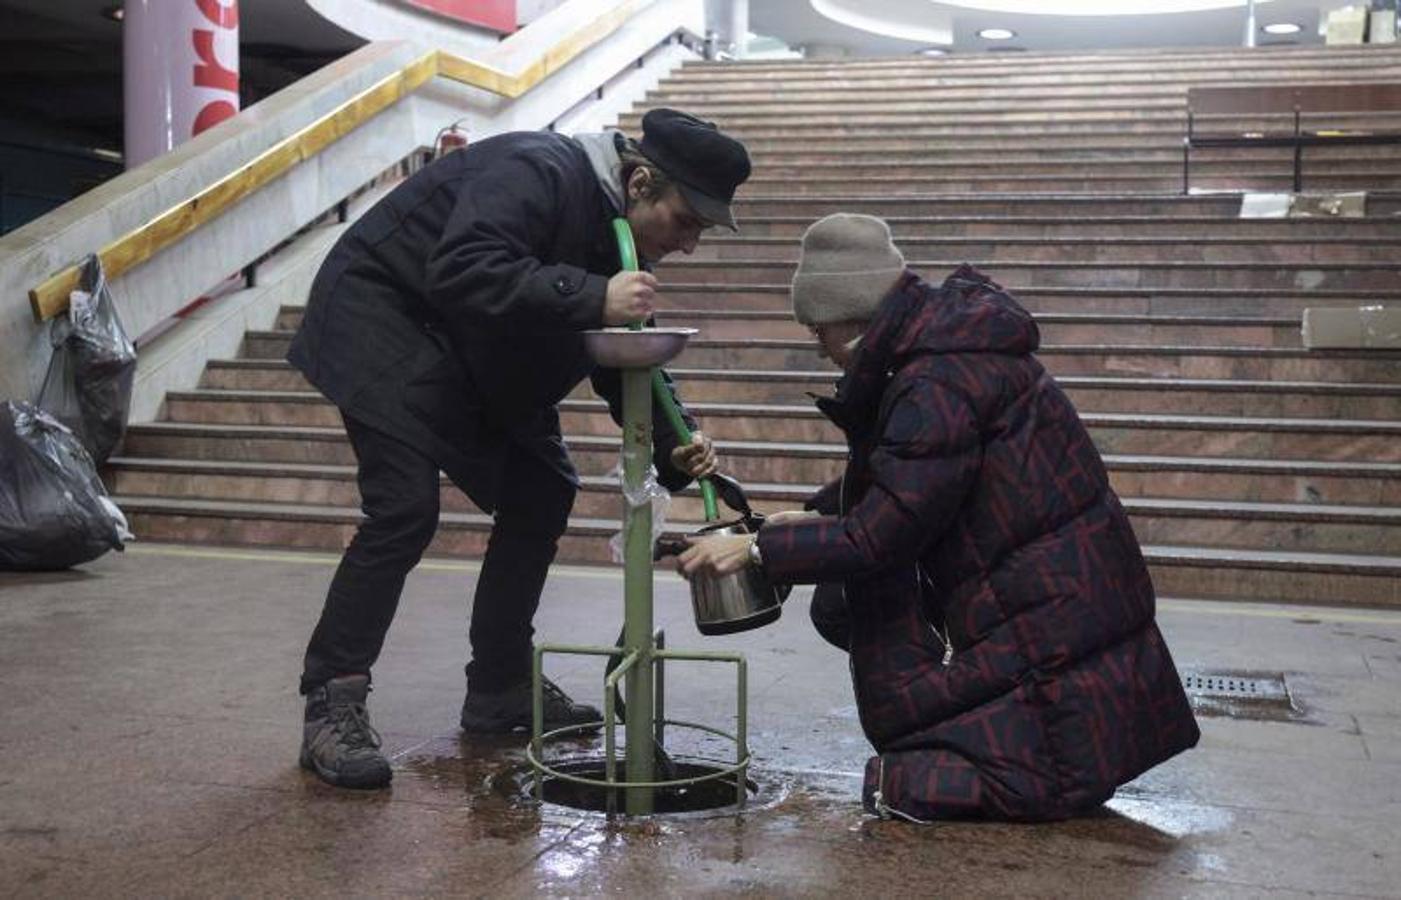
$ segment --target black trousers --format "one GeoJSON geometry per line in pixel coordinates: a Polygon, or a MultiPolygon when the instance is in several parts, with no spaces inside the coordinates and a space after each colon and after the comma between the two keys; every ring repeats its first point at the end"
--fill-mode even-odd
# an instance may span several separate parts
{"type": "MultiPolygon", "coordinates": [[[[321,616],[307,647],[300,687],[303,694],[341,674],[370,674],[396,611],[407,573],[417,564],[433,538],[438,525],[440,480],[438,464],[415,448],[346,416],[346,429],[359,464],[358,481],[365,515],[332,580],[321,616]]],[[[490,539],[479,573],[469,632],[472,657],[466,668],[469,688],[495,692],[530,678],[534,613],[577,491],[569,480],[528,452],[510,453],[490,539]]]]}

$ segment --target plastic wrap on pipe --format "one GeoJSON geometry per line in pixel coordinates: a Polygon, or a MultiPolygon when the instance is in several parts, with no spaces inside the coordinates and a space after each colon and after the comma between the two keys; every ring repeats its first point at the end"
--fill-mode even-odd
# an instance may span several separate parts
{"type": "Polygon", "coordinates": [[[609,540],[610,556],[615,563],[622,564],[625,560],[624,548],[626,520],[633,510],[650,504],[652,512],[650,544],[654,546],[666,527],[666,519],[672,498],[670,492],[658,483],[656,467],[649,464],[641,484],[630,490],[623,476],[622,462],[610,472],[610,476],[617,478],[625,501],[624,529],[613,534],[609,540]]]}

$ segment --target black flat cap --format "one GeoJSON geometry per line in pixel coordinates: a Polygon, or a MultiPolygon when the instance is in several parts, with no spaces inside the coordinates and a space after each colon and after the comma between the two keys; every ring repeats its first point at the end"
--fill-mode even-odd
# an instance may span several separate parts
{"type": "Polygon", "coordinates": [[[647,112],[642,119],[643,137],[639,144],[640,151],[668,175],[697,214],[710,223],[725,225],[734,231],[737,227],[730,205],[736,188],[750,176],[751,168],[748,153],[742,143],[724,134],[712,123],[673,109],[659,108],[647,112]]]}

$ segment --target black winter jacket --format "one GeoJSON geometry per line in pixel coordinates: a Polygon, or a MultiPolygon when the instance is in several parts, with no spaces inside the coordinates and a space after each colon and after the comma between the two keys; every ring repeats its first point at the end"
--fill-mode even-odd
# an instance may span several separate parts
{"type": "MultiPolygon", "coordinates": [[[[530,452],[578,483],[560,434],[557,404],[587,375],[618,421],[621,416],[620,377],[616,370],[594,369],[580,332],[601,327],[607,280],[620,269],[610,220],[617,215],[581,146],[570,138],[540,131],[495,136],[432,163],[382,199],[340,237],[316,276],[303,320],[287,359],[350,417],[409,443],[433,458],[482,509],[493,510],[507,452],[530,452]]],[[[659,409],[654,407],[655,458],[661,484],[676,490],[689,480],[669,465],[669,453],[677,444],[659,409]]]]}

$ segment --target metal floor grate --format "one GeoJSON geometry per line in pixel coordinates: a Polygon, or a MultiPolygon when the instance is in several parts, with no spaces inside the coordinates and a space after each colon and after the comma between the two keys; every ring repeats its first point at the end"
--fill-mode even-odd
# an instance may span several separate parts
{"type": "Polygon", "coordinates": [[[1282,674],[1258,675],[1247,675],[1224,673],[1197,672],[1181,674],[1184,689],[1190,694],[1202,698],[1238,701],[1251,701],[1289,703],[1290,697],[1282,674]]]}

